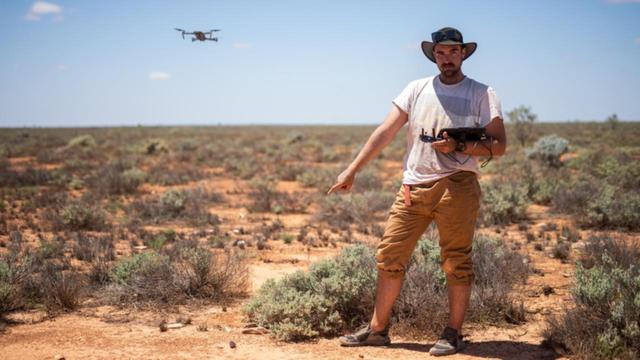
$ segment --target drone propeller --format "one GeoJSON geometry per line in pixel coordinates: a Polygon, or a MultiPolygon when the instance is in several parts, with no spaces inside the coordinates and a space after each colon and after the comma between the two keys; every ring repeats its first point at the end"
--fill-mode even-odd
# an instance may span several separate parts
{"type": "Polygon", "coordinates": [[[185,32],[185,30],[177,28],[173,28],[178,31],[185,32]]]}
{"type": "Polygon", "coordinates": [[[210,32],[218,32],[222,30],[220,29],[212,29],[214,30],[210,30],[210,32]]]}

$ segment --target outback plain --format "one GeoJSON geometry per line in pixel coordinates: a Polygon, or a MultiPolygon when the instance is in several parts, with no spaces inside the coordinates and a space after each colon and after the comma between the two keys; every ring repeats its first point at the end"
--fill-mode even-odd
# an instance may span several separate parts
{"type": "MultiPolygon", "coordinates": [[[[358,175],[351,193],[325,195],[337,176],[355,156],[374,128],[370,126],[214,126],[206,127],[53,128],[1,129],[0,134],[0,359],[174,358],[287,359],[410,359],[425,357],[446,321],[446,286],[439,265],[438,230],[432,225],[417,245],[400,298],[394,309],[391,346],[383,348],[340,348],[337,337],[366,323],[372,309],[376,273],[373,255],[391,205],[400,187],[405,140],[404,132],[358,175]]],[[[480,178],[483,195],[474,246],[475,284],[463,334],[469,346],[451,359],[639,358],[640,347],[640,123],[613,120],[605,122],[534,123],[507,122],[508,148],[506,155],[489,161],[480,178]]]]}

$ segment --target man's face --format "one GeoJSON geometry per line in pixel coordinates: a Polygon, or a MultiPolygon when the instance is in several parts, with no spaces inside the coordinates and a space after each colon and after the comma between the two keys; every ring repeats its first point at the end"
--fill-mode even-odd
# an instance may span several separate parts
{"type": "Polygon", "coordinates": [[[437,65],[441,73],[447,77],[452,77],[460,70],[464,55],[466,51],[461,45],[445,45],[439,44],[434,46],[434,54],[437,65]]]}

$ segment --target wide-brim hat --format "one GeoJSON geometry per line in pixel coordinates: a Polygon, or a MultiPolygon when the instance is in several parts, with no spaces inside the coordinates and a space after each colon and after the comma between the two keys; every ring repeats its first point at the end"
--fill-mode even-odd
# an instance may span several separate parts
{"type": "Polygon", "coordinates": [[[471,56],[477,49],[477,43],[473,42],[464,43],[461,32],[454,28],[449,27],[445,27],[431,34],[432,41],[423,41],[421,44],[422,50],[426,57],[433,62],[436,63],[435,57],[433,53],[433,49],[436,44],[449,45],[461,45],[467,50],[463,59],[464,61],[471,56]]]}

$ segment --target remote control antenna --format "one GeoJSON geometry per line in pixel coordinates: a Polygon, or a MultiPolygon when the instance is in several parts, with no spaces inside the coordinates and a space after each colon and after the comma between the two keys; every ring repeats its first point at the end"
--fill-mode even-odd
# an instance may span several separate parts
{"type": "Polygon", "coordinates": [[[435,140],[436,137],[435,128],[432,128],[432,136],[435,140]]]}

